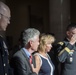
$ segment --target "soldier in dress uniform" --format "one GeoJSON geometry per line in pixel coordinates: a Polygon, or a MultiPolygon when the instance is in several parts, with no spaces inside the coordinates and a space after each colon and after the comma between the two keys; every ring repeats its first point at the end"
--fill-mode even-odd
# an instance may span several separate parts
{"type": "Polygon", "coordinates": [[[59,75],[76,75],[76,24],[71,23],[70,26],[69,24],[66,30],[66,34],[67,34],[65,39],[61,42],[58,43],[56,49],[58,53],[58,59],[61,64],[61,74],[59,75]]]}
{"type": "MultiPolygon", "coordinates": [[[[11,71],[12,72],[11,70],[10,72],[10,67],[8,61],[8,51],[6,43],[2,35],[0,35],[0,75],[12,75],[11,71]]],[[[10,23],[10,19],[11,15],[10,14],[10,10],[8,6],[2,2],[0,0],[0,32],[6,31],[6,29],[9,23],[10,23]]]]}

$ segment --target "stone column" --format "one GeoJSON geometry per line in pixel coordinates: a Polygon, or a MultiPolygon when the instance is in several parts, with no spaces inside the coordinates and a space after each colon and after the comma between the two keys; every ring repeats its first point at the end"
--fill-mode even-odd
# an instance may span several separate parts
{"type": "Polygon", "coordinates": [[[66,27],[70,22],[70,0],[49,0],[49,8],[50,14],[49,12],[50,16],[50,32],[55,34],[56,40],[56,41],[60,41],[65,37],[65,33],[66,27]]]}

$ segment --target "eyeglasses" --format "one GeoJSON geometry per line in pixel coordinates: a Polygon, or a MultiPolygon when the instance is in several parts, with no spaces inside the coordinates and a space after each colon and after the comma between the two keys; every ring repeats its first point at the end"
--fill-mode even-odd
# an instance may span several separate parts
{"type": "Polygon", "coordinates": [[[6,18],[10,21],[10,17],[8,17],[0,13],[0,15],[4,16],[6,18]]]}

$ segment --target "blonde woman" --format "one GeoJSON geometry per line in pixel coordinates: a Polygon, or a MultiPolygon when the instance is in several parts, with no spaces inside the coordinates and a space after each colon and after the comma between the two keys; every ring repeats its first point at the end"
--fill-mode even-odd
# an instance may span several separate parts
{"type": "Polygon", "coordinates": [[[51,59],[47,53],[51,50],[52,46],[52,44],[55,40],[55,39],[52,35],[46,34],[48,35],[45,34],[41,36],[40,37],[40,43],[38,48],[38,52],[34,54],[36,63],[36,69],[32,69],[35,70],[36,70],[38,75],[53,75],[54,70],[55,68],[51,60],[51,59]]]}

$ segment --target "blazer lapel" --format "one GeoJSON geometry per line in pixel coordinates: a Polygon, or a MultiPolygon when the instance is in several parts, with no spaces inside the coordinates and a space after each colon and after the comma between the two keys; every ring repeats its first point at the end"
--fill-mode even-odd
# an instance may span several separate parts
{"type": "Polygon", "coordinates": [[[21,51],[25,58],[31,69],[32,69],[30,62],[29,64],[29,59],[26,54],[24,50],[22,49],[21,51]]]}

